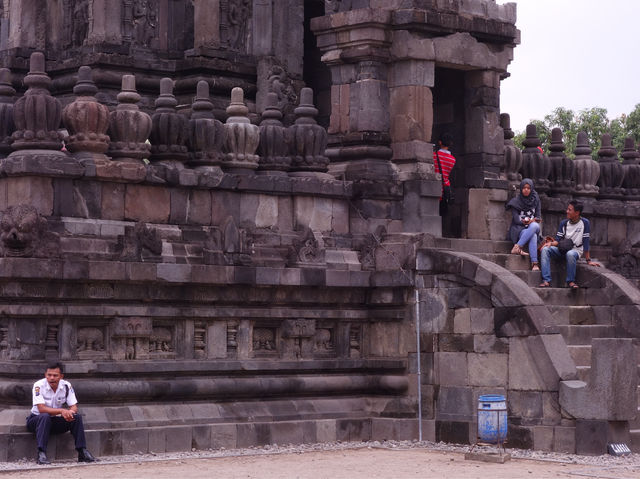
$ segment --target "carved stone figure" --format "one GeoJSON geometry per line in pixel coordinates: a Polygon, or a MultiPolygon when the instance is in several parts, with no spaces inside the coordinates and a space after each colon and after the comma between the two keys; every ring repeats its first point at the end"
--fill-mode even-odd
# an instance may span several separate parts
{"type": "Polygon", "coordinates": [[[247,28],[251,18],[252,0],[228,0],[227,13],[228,35],[227,41],[230,48],[241,51],[245,51],[247,39],[247,28]]]}
{"type": "Polygon", "coordinates": [[[608,266],[611,270],[624,276],[627,278],[634,279],[640,278],[640,261],[638,255],[633,250],[631,242],[627,239],[624,240],[614,245],[612,256],[610,263],[608,266]]]}
{"type": "Polygon", "coordinates": [[[2,245],[2,256],[17,257],[54,257],[59,255],[60,249],[60,239],[58,234],[48,231],[48,221],[38,213],[35,207],[24,204],[8,207],[2,214],[2,219],[0,223],[0,241],[2,245]]]}
{"type": "Polygon", "coordinates": [[[331,329],[323,329],[317,329],[316,334],[314,338],[315,342],[315,349],[322,352],[333,351],[334,347],[331,329]]]}
{"type": "Polygon", "coordinates": [[[152,46],[152,40],[156,37],[157,23],[157,0],[141,0],[133,2],[132,18],[134,33],[136,41],[139,46],[150,47],[152,46]]]}
{"type": "Polygon", "coordinates": [[[79,0],[74,2],[73,3],[73,9],[72,14],[73,21],[71,21],[71,44],[75,47],[79,47],[83,46],[87,38],[89,22],[89,0],[79,0]]]}
{"type": "Polygon", "coordinates": [[[277,106],[283,115],[288,115],[293,112],[298,99],[293,83],[286,71],[281,65],[272,65],[267,75],[267,80],[269,87],[269,92],[277,94],[277,106]]]}

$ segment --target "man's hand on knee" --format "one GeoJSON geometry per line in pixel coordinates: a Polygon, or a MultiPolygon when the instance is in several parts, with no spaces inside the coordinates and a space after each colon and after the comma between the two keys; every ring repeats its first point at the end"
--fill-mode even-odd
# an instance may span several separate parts
{"type": "Polygon", "coordinates": [[[61,413],[61,415],[66,421],[71,422],[75,420],[74,414],[71,410],[65,409],[63,409],[61,413]]]}

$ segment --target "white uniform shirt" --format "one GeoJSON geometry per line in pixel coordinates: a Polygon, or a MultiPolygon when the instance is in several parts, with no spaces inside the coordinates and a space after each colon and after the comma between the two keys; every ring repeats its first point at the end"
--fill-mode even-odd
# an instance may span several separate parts
{"type": "Polygon", "coordinates": [[[54,392],[45,378],[34,383],[32,391],[32,400],[33,406],[31,410],[32,414],[39,415],[37,404],[43,404],[52,408],[62,408],[65,403],[70,407],[78,403],[73,389],[70,383],[62,379],[59,382],[57,390],[54,392]]]}
{"type": "Polygon", "coordinates": [[[566,229],[565,238],[571,239],[574,245],[572,249],[578,252],[581,257],[583,254],[583,247],[584,223],[579,220],[574,224],[568,221],[566,225],[566,229]]]}

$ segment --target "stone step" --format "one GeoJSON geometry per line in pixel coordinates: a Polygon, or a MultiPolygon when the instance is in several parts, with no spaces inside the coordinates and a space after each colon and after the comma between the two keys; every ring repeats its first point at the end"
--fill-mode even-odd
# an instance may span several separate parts
{"type": "Polygon", "coordinates": [[[589,383],[590,375],[590,371],[591,367],[589,366],[577,366],[576,364],[576,368],[577,376],[578,380],[583,381],[588,384],[589,383]]]}
{"type": "Polygon", "coordinates": [[[435,243],[436,247],[445,248],[457,251],[462,251],[473,254],[480,253],[509,253],[513,245],[508,241],[479,240],[475,239],[443,238],[435,238],[435,243]]]}
{"type": "Polygon", "coordinates": [[[577,289],[573,289],[565,287],[561,288],[550,287],[544,288],[535,287],[534,289],[546,305],[584,306],[608,306],[616,304],[616,298],[612,296],[608,290],[604,289],[581,288],[577,289]]]}
{"type": "Polygon", "coordinates": [[[577,367],[586,366],[590,367],[591,363],[591,345],[567,345],[568,349],[571,356],[576,366],[577,367]]]}
{"type": "Polygon", "coordinates": [[[615,337],[615,327],[608,325],[559,325],[557,328],[564,338],[567,345],[591,345],[591,339],[596,338],[606,338],[615,337]]]}
{"type": "Polygon", "coordinates": [[[578,325],[585,324],[593,324],[612,325],[612,309],[608,306],[572,305],[548,305],[547,307],[556,320],[556,324],[578,325]]]}

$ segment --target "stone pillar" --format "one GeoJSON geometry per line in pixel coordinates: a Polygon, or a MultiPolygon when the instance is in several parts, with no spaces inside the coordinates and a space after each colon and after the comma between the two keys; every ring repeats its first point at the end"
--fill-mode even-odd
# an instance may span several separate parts
{"type": "Polygon", "coordinates": [[[11,136],[15,128],[13,117],[13,107],[16,92],[11,83],[11,73],[9,69],[3,68],[0,71],[0,157],[5,158],[11,151],[11,136]]]}
{"type": "Polygon", "coordinates": [[[503,165],[504,157],[504,134],[500,124],[499,110],[500,78],[500,73],[496,71],[486,70],[484,71],[473,71],[466,74],[465,79],[465,135],[464,156],[465,176],[464,181],[466,186],[490,188],[496,187],[506,188],[504,182],[500,180],[500,171],[503,165]]]}
{"type": "Polygon", "coordinates": [[[391,10],[361,9],[313,19],[312,28],[318,37],[318,46],[324,51],[323,60],[331,69],[333,85],[331,95],[332,108],[329,131],[333,160],[343,163],[345,178],[355,180],[392,179],[397,174],[391,160],[392,156],[390,132],[390,94],[388,82],[391,39],[391,10]],[[340,34],[336,33],[335,28],[340,28],[340,34]]]}

